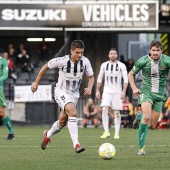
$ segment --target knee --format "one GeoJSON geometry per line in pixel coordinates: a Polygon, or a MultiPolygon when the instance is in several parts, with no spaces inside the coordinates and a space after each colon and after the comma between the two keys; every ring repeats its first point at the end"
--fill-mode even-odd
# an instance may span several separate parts
{"type": "Polygon", "coordinates": [[[146,115],[148,116],[143,116],[144,123],[145,122],[149,122],[150,118],[150,116],[146,115]]]}
{"type": "Polygon", "coordinates": [[[62,127],[66,126],[67,122],[67,120],[59,120],[59,125],[62,127]]]}
{"type": "Polygon", "coordinates": [[[69,112],[68,115],[70,117],[77,117],[77,113],[75,112],[69,112]]]}

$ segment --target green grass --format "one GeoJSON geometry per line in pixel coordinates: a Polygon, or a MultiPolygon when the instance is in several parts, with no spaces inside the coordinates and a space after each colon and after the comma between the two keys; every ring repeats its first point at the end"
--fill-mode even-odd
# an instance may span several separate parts
{"type": "Polygon", "coordinates": [[[61,132],[51,138],[51,142],[48,146],[46,150],[42,150],[40,147],[43,135],[43,130],[51,128],[46,126],[38,127],[22,127],[14,126],[15,134],[16,138],[12,141],[6,141],[7,134],[7,130],[4,125],[3,127],[0,127],[0,154],[1,170],[105,170],[124,170],[122,169],[131,170],[151,170],[155,169],[160,170],[169,169],[170,147],[170,130],[155,130],[153,131],[149,130],[146,143],[146,156],[137,156],[138,149],[137,142],[137,130],[131,129],[121,129],[120,134],[120,140],[113,140],[114,132],[114,128],[110,129],[111,137],[107,139],[101,139],[99,138],[103,131],[103,128],[94,129],[92,128],[82,129],[84,128],[79,128],[79,140],[81,144],[86,147],[86,151],[80,154],[75,154],[70,137],[67,128],[63,128],[61,132]],[[104,160],[99,157],[98,153],[98,149],[101,144],[107,142],[112,143],[116,149],[116,154],[114,158],[110,160],[104,160]]]}

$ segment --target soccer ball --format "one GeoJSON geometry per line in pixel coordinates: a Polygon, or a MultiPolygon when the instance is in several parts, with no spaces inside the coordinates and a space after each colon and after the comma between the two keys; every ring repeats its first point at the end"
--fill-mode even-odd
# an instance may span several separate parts
{"type": "Polygon", "coordinates": [[[106,143],[102,144],[99,148],[99,156],[104,159],[111,159],[115,156],[116,152],[116,150],[114,146],[112,144],[108,143],[106,143]]]}

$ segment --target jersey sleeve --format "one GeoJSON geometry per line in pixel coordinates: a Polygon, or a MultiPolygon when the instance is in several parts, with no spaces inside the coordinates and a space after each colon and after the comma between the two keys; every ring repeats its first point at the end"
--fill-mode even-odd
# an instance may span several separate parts
{"type": "Polygon", "coordinates": [[[102,82],[104,75],[105,72],[104,63],[103,63],[100,68],[99,74],[97,80],[98,83],[102,83],[102,82]]]}
{"type": "Polygon", "coordinates": [[[88,76],[92,76],[94,74],[93,71],[91,64],[88,58],[86,58],[85,61],[86,69],[85,67],[85,72],[88,76]]]}
{"type": "Polygon", "coordinates": [[[51,59],[48,63],[48,67],[49,69],[58,68],[62,67],[64,65],[66,58],[67,57],[59,57],[51,59]]]}
{"type": "Polygon", "coordinates": [[[2,76],[0,77],[0,81],[3,81],[7,79],[8,77],[8,62],[5,58],[3,61],[2,68],[2,76]]]}
{"type": "Polygon", "coordinates": [[[133,67],[131,71],[135,74],[136,74],[142,69],[141,60],[142,59],[138,59],[133,67]]]}
{"type": "Polygon", "coordinates": [[[122,65],[122,69],[121,67],[122,72],[122,76],[123,76],[124,83],[128,83],[128,79],[126,66],[123,64],[122,65]]]}

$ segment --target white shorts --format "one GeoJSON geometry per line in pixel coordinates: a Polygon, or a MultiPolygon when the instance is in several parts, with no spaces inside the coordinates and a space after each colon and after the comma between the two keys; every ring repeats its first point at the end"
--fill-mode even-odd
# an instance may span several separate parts
{"type": "Polygon", "coordinates": [[[56,88],[55,87],[54,96],[56,101],[62,110],[64,111],[64,109],[66,105],[66,104],[71,103],[76,107],[79,96],[78,98],[77,95],[72,94],[68,94],[64,91],[60,89],[56,88]]]}
{"type": "Polygon", "coordinates": [[[102,98],[102,102],[100,106],[108,106],[112,108],[114,110],[122,110],[122,104],[123,100],[121,98],[121,94],[119,93],[103,93],[102,98]]]}

